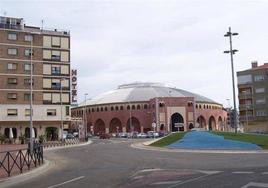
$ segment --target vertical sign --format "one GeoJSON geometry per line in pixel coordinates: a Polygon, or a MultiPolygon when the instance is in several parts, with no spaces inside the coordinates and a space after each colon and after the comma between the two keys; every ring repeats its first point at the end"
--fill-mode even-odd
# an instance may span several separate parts
{"type": "Polygon", "coordinates": [[[77,103],[77,69],[72,69],[71,72],[71,97],[72,105],[78,104],[77,103]]]}

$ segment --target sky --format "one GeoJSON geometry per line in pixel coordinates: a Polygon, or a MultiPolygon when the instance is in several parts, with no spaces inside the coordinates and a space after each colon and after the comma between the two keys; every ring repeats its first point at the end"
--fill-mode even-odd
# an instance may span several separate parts
{"type": "Polygon", "coordinates": [[[45,0],[0,0],[0,15],[25,18],[26,25],[41,26],[42,19],[44,28],[53,28],[71,30],[71,67],[78,70],[78,98],[80,103],[84,98],[84,94],[88,92],[88,99],[115,88],[119,85],[138,81],[149,82],[160,82],[203,95],[222,104],[227,107],[233,103],[230,55],[222,52],[229,49],[229,39],[223,36],[231,25],[233,33],[238,31],[239,35],[233,38],[233,48],[240,50],[234,57],[234,64],[235,72],[251,68],[251,61],[257,60],[259,65],[268,62],[268,26],[267,22],[268,14],[268,1],[246,0],[241,1],[235,0],[205,0],[201,1],[195,0],[45,0]]]}

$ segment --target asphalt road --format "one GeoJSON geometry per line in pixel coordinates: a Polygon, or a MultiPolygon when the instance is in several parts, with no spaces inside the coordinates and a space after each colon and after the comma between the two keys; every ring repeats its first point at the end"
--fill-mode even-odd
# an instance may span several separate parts
{"type": "Polygon", "coordinates": [[[151,188],[168,187],[202,187],[206,188],[227,187],[268,187],[268,154],[225,154],[195,153],[177,153],[143,150],[130,147],[130,144],[138,140],[114,139],[116,140],[100,140],[96,139],[91,145],[53,151],[47,151],[45,155],[47,159],[55,163],[51,169],[39,176],[11,187],[16,188],[52,188],[59,187],[70,188],[87,187],[105,188],[107,187],[132,188],[153,187],[151,188]]]}

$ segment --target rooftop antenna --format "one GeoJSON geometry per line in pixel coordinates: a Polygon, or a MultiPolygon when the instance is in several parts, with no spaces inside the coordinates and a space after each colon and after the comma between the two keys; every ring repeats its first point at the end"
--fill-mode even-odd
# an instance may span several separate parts
{"type": "Polygon", "coordinates": [[[43,28],[44,20],[42,18],[41,23],[41,30],[43,30],[43,28]]]}

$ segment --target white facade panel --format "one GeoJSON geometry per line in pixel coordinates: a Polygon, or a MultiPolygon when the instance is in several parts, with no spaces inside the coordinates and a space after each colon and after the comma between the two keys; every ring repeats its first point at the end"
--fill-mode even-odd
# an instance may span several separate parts
{"type": "MultiPolygon", "coordinates": [[[[60,121],[61,119],[60,109],[60,105],[33,105],[33,121],[60,121]],[[56,116],[47,116],[47,109],[56,109],[56,116]]],[[[25,116],[25,110],[28,109],[29,109],[29,105],[0,105],[0,121],[29,121],[29,116],[25,116]],[[7,116],[7,110],[9,109],[17,109],[18,115],[16,116],[7,116]]],[[[70,120],[70,117],[65,115],[64,111],[63,112],[63,120],[70,120]]],[[[62,105],[63,107],[63,109],[65,109],[67,105],[62,105]]]]}

